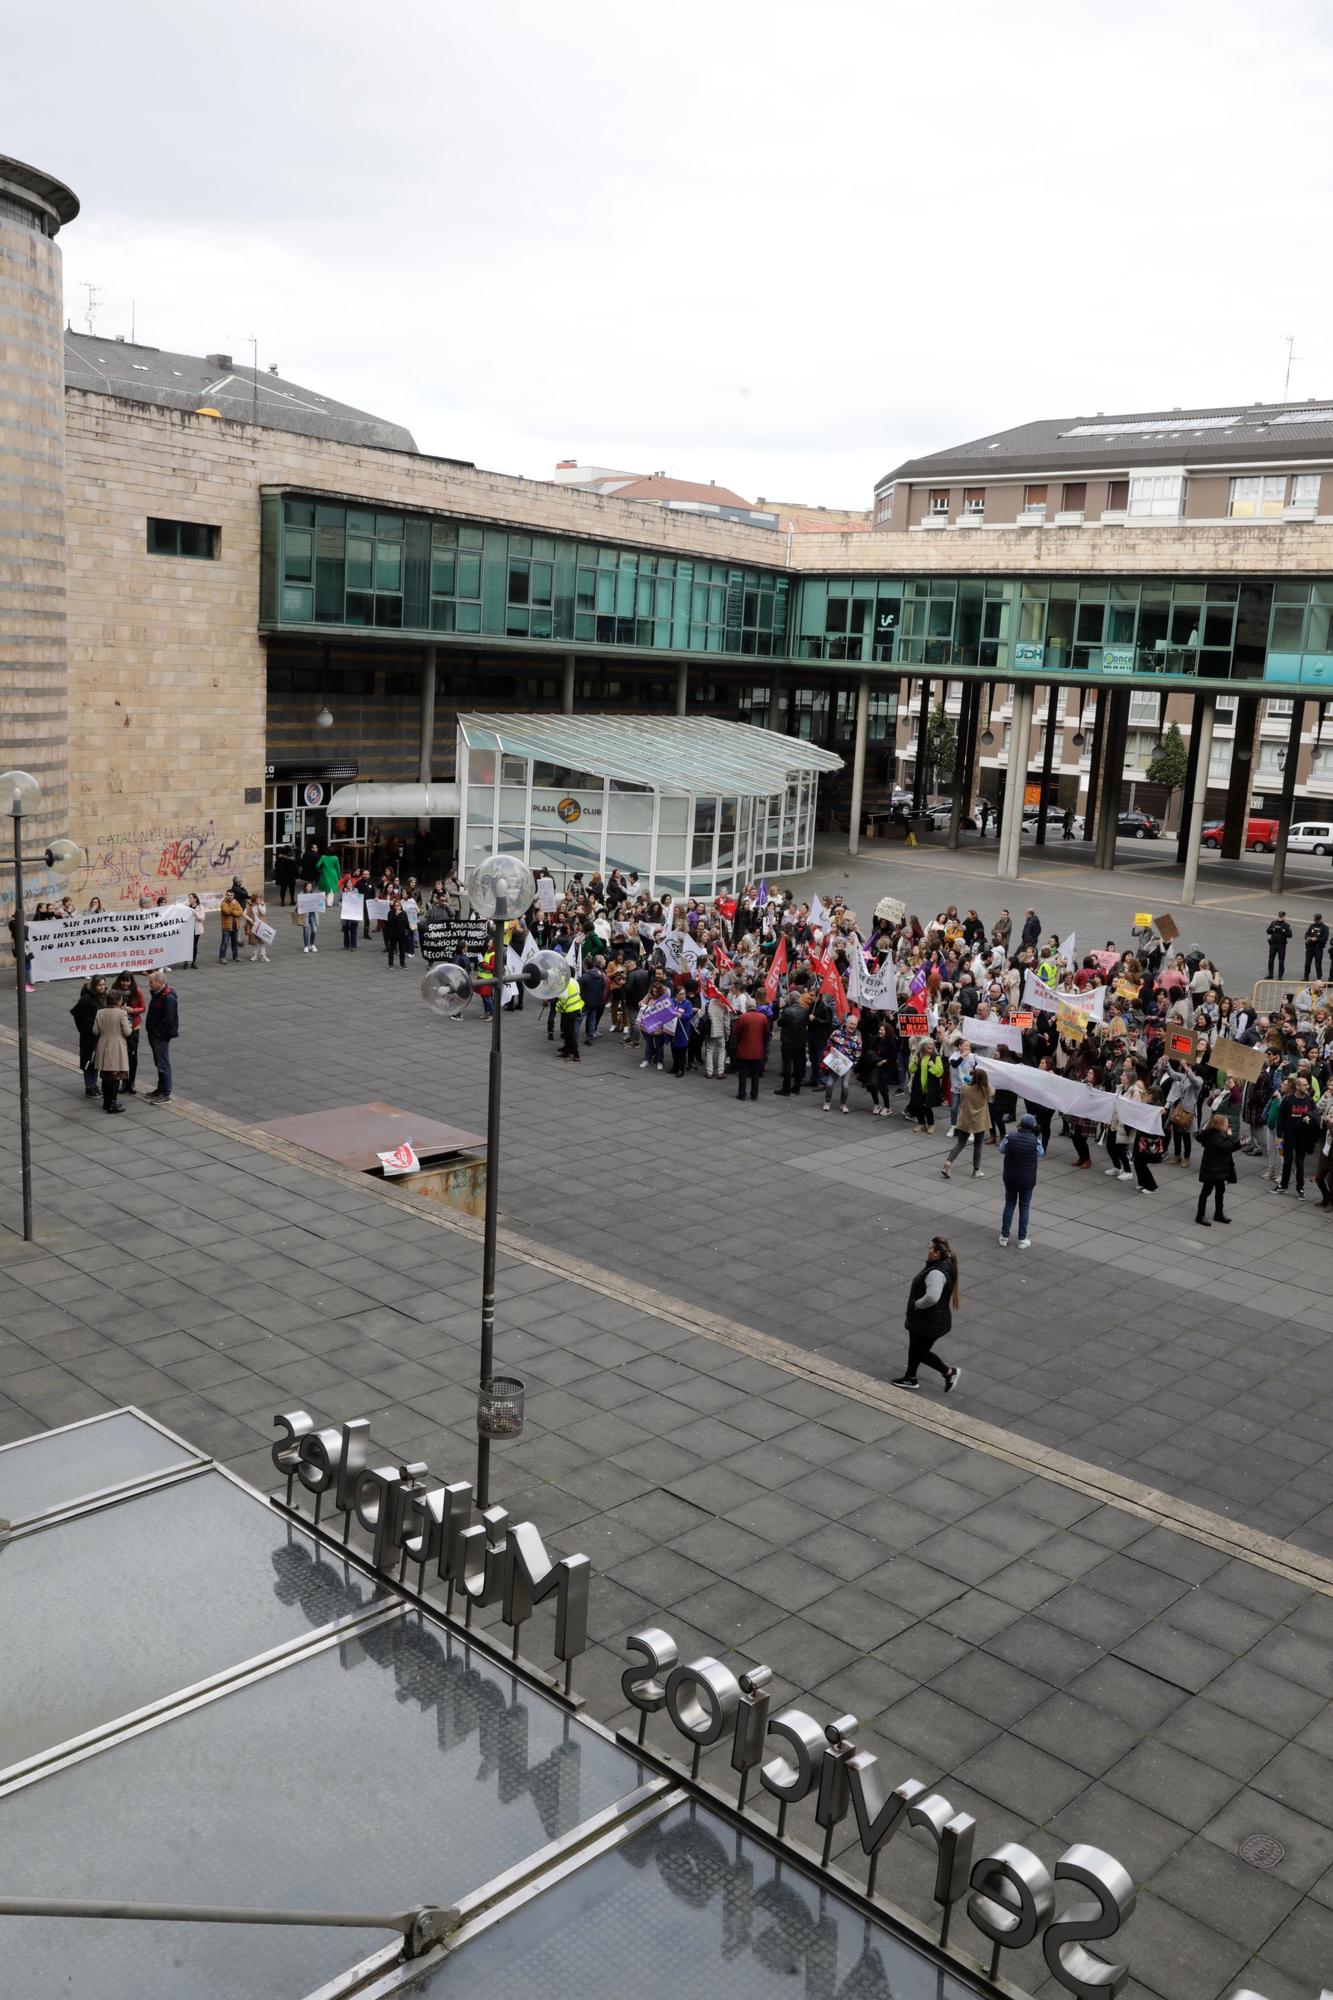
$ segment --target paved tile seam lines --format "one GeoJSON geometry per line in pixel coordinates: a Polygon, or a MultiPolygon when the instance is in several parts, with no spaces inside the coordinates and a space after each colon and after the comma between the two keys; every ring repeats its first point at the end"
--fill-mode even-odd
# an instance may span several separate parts
{"type": "MultiPolygon", "coordinates": [[[[847,1398],[878,1409],[901,1421],[1065,1486],[1333,1597],[1333,1561],[1153,1488],[944,1407],[935,1410],[906,1395],[898,1397],[877,1380],[832,1361],[823,1361],[779,1338],[698,1308],[686,1308],[665,1294],[502,1228],[499,1235],[500,1251],[596,1292],[847,1398]]],[[[293,1168],[298,1168],[478,1244],[482,1237],[482,1223],[348,1169],[209,1108],[173,1096],[170,1107],[178,1116],[293,1168]]],[[[66,1071],[79,1070],[75,1055],[32,1037],[29,1047],[33,1057],[66,1071]]],[[[17,1045],[16,1032],[0,1026],[0,1042],[17,1045]]]]}

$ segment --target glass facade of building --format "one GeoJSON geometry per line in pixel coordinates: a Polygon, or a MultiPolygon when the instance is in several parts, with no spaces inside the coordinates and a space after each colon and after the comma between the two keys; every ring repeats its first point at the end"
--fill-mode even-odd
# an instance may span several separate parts
{"type": "Polygon", "coordinates": [[[536,640],[690,653],[785,656],[790,579],[776,572],[597,544],[450,519],[299,498],[270,496],[264,503],[264,620],[285,627],[311,627],[536,640]]]}
{"type": "MultiPolygon", "coordinates": [[[[1333,583],[1209,577],[790,576],[776,568],[753,568],[304,496],[270,494],[262,502],[261,625],[276,632],[370,634],[639,653],[645,660],[701,656],[900,671],[947,669],[966,675],[1128,677],[1184,685],[1260,679],[1317,684],[1333,683],[1333,644],[1327,626],[1333,583]]],[[[791,734],[825,735],[820,716],[787,717],[791,734]]],[[[757,689],[747,707],[752,720],[767,721],[768,695],[757,689]]]]}

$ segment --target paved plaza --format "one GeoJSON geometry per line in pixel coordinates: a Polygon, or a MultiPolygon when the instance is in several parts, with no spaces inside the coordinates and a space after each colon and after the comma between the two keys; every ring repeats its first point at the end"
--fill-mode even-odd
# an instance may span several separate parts
{"type": "MultiPolygon", "coordinates": [[[[494,1497],[594,1564],[593,1648],[577,1678],[594,1714],[622,1726],[623,1634],[642,1622],[666,1624],[682,1651],[773,1665],[779,1699],[802,1695],[821,1717],[850,1710],[897,1774],[938,1782],[988,1839],[1024,1839],[1047,1861],[1081,1838],[1123,1859],[1141,1888],[1125,1938],[1136,1995],[1208,2000],[1245,1984],[1273,2000],[1314,2000],[1333,1968],[1333,1559],[1333,1375],[1323,1218],[1242,1178],[1226,1245],[1192,1230],[1193,1184],[1165,1170],[1157,1203],[1066,1165],[1060,1145],[1040,1187],[1034,1250],[1021,1258],[994,1245],[998,1178],[943,1186],[933,1145],[892,1122],[822,1117],[815,1099],[738,1105],[729,1085],[646,1075],[608,1038],[575,1071],[554,1061],[535,1012],[506,1017],[506,1142],[497,1355],[529,1382],[528,1429],[495,1456],[494,1497]],[[964,1305],[951,1350],[966,1370],[957,1399],[895,1393],[905,1281],[937,1227],[961,1249],[964,1305]]],[[[388,973],[377,950],[345,959],[332,924],[320,955],[182,974],[177,1104],[109,1120],[83,1103],[71,1056],[34,1065],[38,1244],[18,1240],[15,1148],[1,1159],[0,1442],[127,1403],[143,1408],[267,1490],[272,1413],[301,1403],[323,1422],[365,1414],[380,1448],[458,1478],[470,1471],[480,1272],[479,1226],[254,1135],[257,1120],[375,1097],[475,1127],[484,1103],[485,1031],[428,1017],[412,971],[388,973]]],[[[919,1917],[930,1914],[928,1850],[898,1844],[880,1890],[919,1917]]],[[[36,996],[37,1034],[70,1049],[64,985],[36,996]]],[[[1021,1954],[1014,1975],[1033,1992],[1059,1991],[1021,1954]]]]}
{"type": "MultiPolygon", "coordinates": [[[[1001,1185],[994,1148],[984,1155],[986,1180],[938,1178],[946,1142],[918,1137],[903,1119],[871,1120],[865,1094],[854,1090],[852,1116],[822,1115],[818,1094],[777,1101],[767,1075],[757,1104],[738,1104],[731,1083],[642,1073],[636,1055],[606,1030],[576,1070],[558,1062],[532,1005],[505,1017],[504,1219],[512,1229],[669,1295],[888,1381],[901,1371],[903,1299],[932,1232],[944,1231],[961,1254],[963,1302],[949,1351],[967,1370],[961,1400],[969,1414],[1330,1556],[1333,1552],[1333,1235],[1316,1202],[1272,1197],[1258,1162],[1239,1158],[1231,1230],[1195,1228],[1196,1172],[1162,1165],[1155,1198],[1104,1177],[1105,1154],[1078,1173],[1069,1141],[1056,1139],[1037,1188],[1031,1253],[997,1248],[1001,1185]]],[[[344,953],[336,921],[325,922],[319,956],[304,958],[282,912],[272,965],[220,965],[206,949],[198,974],[179,974],[178,1091],[245,1124],[377,1099],[475,1131],[484,1131],[488,1035],[477,1002],[462,1024],[435,1021],[419,1000],[419,968],[389,971],[378,942],[344,953]]],[[[979,853],[904,852],[880,847],[851,864],[834,850],[807,881],[868,907],[887,888],[927,915],[951,899],[991,920],[1001,906],[1036,907],[1047,929],[1126,941],[1134,909],[1152,903],[1151,878],[1072,874],[1068,862],[1033,860],[1031,881],[1000,886],[979,853]]],[[[1263,926],[1272,898],[1249,887],[1255,866],[1213,865],[1208,902],[1190,922],[1236,992],[1264,972],[1263,926]]],[[[60,984],[33,996],[34,1032],[70,1050],[72,990],[60,984]]]]}

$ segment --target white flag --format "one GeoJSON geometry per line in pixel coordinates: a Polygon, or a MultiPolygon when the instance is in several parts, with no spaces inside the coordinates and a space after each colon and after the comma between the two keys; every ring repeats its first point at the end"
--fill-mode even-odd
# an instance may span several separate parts
{"type": "Polygon", "coordinates": [[[826,924],[827,918],[827,913],[819,896],[816,892],[812,898],[809,915],[810,926],[822,926],[826,924]]]}
{"type": "Polygon", "coordinates": [[[1076,938],[1076,932],[1071,932],[1061,943],[1059,947],[1059,954],[1066,964],[1072,967],[1077,963],[1075,954],[1076,938]]]}

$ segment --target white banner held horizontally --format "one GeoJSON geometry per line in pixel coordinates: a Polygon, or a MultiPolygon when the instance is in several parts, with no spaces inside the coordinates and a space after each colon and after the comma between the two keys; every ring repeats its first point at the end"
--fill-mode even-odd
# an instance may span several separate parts
{"type": "Polygon", "coordinates": [[[1022,1038],[1020,1029],[991,1017],[986,1018],[970,1017],[962,1023],[964,1038],[972,1048],[1006,1047],[1019,1055],[1022,1051],[1022,1038]]]}
{"type": "Polygon", "coordinates": [[[190,961],[194,943],[194,913],[188,904],[178,903],[146,910],[126,910],[89,913],[66,919],[31,923],[27,927],[28,948],[32,955],[33,982],[89,978],[104,974],[109,980],[121,971],[146,971],[190,961]]]}
{"type": "Polygon", "coordinates": [[[1115,1113],[1121,1124],[1158,1136],[1162,1133],[1163,1108],[1089,1086],[1068,1077],[1020,1064],[1006,1063],[987,1070],[993,1088],[1012,1091],[1028,1103],[1047,1106],[1069,1116],[1081,1116],[1108,1124],[1115,1113]]]}

